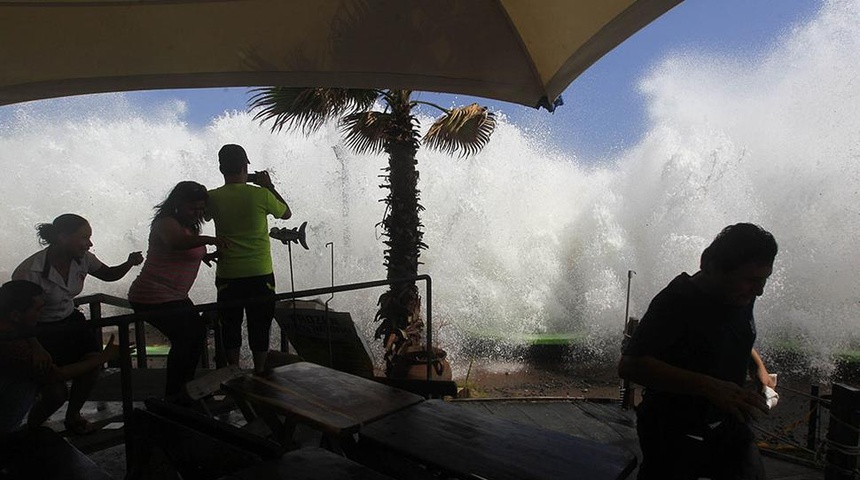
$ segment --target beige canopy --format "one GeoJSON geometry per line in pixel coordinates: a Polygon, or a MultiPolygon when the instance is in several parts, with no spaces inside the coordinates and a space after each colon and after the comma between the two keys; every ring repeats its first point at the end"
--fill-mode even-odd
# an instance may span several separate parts
{"type": "Polygon", "coordinates": [[[406,89],[467,94],[535,106],[549,106],[570,83],[600,57],[682,0],[248,0],[0,1],[0,105],[52,97],[100,92],[170,88],[279,85],[406,89]]]}

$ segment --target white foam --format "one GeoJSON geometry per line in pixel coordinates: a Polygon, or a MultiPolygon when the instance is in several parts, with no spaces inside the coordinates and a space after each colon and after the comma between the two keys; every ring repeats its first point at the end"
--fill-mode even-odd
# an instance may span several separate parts
{"type": "MultiPolygon", "coordinates": [[[[664,60],[640,83],[650,110],[646,136],[640,143],[595,167],[579,164],[574,156],[550,152],[509,122],[502,121],[489,146],[475,158],[459,159],[421,149],[419,156],[426,250],[421,271],[434,277],[434,315],[445,347],[457,341],[459,326],[517,333],[567,331],[585,328],[595,336],[621,336],[628,269],[635,270],[631,314],[642,315],[650,299],[679,271],[695,272],[700,251],[723,226],[743,220],[759,223],[774,233],[781,247],[774,274],[757,309],[761,342],[791,337],[823,354],[848,344],[859,326],[856,241],[860,238],[860,28],[860,1],[827,1],[816,18],[788,33],[770,50],[753,58],[725,58],[690,51],[664,60]]],[[[310,251],[294,249],[296,289],[326,286],[330,280],[328,241],[335,242],[337,284],[384,278],[379,223],[383,214],[379,175],[386,158],[345,153],[341,164],[332,148],[341,142],[334,124],[307,138],[297,133],[272,134],[243,113],[226,114],[201,131],[188,127],[182,120],[186,106],[180,102],[161,105],[149,111],[136,111],[118,94],[32,103],[5,108],[16,112],[0,131],[0,176],[6,225],[0,232],[0,277],[5,278],[23,258],[38,249],[33,226],[65,212],[77,212],[92,220],[96,255],[111,264],[122,261],[130,250],[144,249],[151,209],[178,180],[193,179],[213,188],[221,183],[214,158],[221,143],[236,142],[246,146],[254,168],[268,168],[295,212],[294,221],[271,223],[289,228],[307,220],[310,251]]],[[[378,292],[337,295],[332,307],[349,311],[369,336],[378,292]]],[[[192,293],[197,302],[214,300],[213,273],[204,268],[192,293]]],[[[286,248],[275,245],[276,275],[280,291],[290,290],[286,248]]],[[[131,277],[112,285],[89,279],[86,290],[123,295],[131,277]]]]}

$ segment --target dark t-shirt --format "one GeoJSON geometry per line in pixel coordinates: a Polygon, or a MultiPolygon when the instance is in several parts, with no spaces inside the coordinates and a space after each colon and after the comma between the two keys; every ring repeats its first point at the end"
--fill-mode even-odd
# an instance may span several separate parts
{"type": "MultiPolygon", "coordinates": [[[[753,313],[754,302],[742,307],[726,305],[705,293],[694,284],[688,274],[682,273],[653,299],[624,352],[628,356],[649,356],[677,367],[733,382],[742,387],[746,379],[752,350],[756,334],[753,313]]],[[[708,424],[729,420],[728,416],[703,397],[677,394],[646,388],[637,411],[640,423],[660,422],[662,427],[689,433],[703,431],[708,424]]]]}

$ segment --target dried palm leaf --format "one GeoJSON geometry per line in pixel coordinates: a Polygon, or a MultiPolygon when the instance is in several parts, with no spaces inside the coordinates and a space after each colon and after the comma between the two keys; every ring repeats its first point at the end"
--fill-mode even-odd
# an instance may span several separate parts
{"type": "Polygon", "coordinates": [[[254,94],[249,103],[249,109],[260,109],[253,118],[262,122],[273,120],[272,131],[279,131],[285,128],[290,129],[301,128],[304,134],[308,134],[320,128],[326,121],[345,114],[370,108],[380,94],[377,90],[355,89],[321,88],[281,87],[267,87],[254,90],[254,94]]]}
{"type": "Polygon", "coordinates": [[[435,149],[452,155],[459,152],[461,157],[476,154],[488,143],[496,124],[494,116],[488,109],[477,104],[473,104],[468,106],[449,110],[432,125],[423,139],[423,144],[429,148],[435,149]]]}
{"type": "Polygon", "coordinates": [[[359,112],[344,116],[341,120],[341,132],[344,136],[344,142],[347,147],[358,153],[374,152],[378,153],[383,151],[387,133],[391,124],[392,118],[390,114],[379,112],[371,111],[369,112],[359,112]]]}

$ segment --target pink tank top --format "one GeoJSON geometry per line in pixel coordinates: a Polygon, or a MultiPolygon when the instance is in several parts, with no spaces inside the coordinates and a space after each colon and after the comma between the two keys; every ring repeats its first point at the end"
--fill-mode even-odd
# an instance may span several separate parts
{"type": "Polygon", "coordinates": [[[197,276],[200,264],[206,252],[206,246],[202,246],[184,250],[175,250],[167,252],[156,252],[148,251],[146,260],[140,273],[131,285],[128,295],[129,302],[145,304],[156,304],[187,299],[189,291],[197,276]]]}

